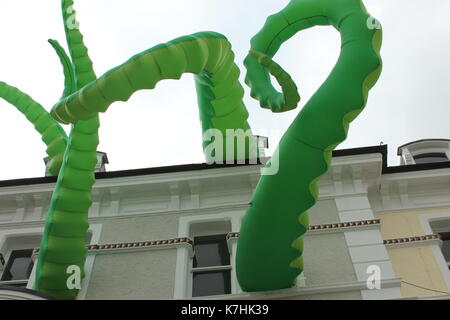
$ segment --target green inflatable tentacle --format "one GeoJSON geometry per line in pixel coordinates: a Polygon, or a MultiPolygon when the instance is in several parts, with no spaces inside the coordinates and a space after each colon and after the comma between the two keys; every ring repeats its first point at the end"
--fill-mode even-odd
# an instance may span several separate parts
{"type": "Polygon", "coordinates": [[[63,93],[61,99],[66,97],[76,91],[76,77],[73,65],[70,59],[62,47],[57,40],[48,39],[48,41],[52,46],[57,54],[63,67],[64,78],[65,80],[63,93]]]}
{"type": "MultiPolygon", "coordinates": [[[[134,92],[144,89],[153,89],[160,80],[167,79],[178,79],[185,73],[194,73],[198,95],[198,102],[200,110],[200,116],[204,133],[210,129],[218,129],[226,139],[229,135],[227,129],[241,129],[245,131],[251,129],[247,123],[248,113],[242,101],[244,91],[239,82],[239,69],[234,63],[234,56],[229,42],[224,36],[213,32],[203,32],[178,38],[167,43],[161,44],[134,56],[123,64],[109,71],[97,80],[84,87],[79,91],[60,101],[54,106],[51,113],[54,118],[63,123],[75,123],[81,119],[86,119],[99,112],[105,112],[114,101],[127,101],[134,92]]],[[[251,140],[251,148],[247,148],[246,158],[256,158],[256,147],[251,140]]]]}
{"type": "MultiPolygon", "coordinates": [[[[86,232],[88,228],[88,211],[92,203],[91,196],[92,187],[95,181],[94,169],[97,162],[96,151],[98,143],[99,116],[94,114],[85,121],[81,121],[72,127],[63,163],[52,198],[41,243],[36,274],[35,289],[61,299],[74,299],[78,293],[77,288],[69,288],[67,281],[70,275],[67,273],[70,266],[78,266],[82,272],[81,276],[84,277],[84,265],[86,254],[86,232]]],[[[96,79],[82,36],[78,28],[78,24],[70,14],[75,15],[72,9],[73,1],[62,0],[63,17],[65,24],[68,44],[73,63],[78,89],[96,79]],[[73,24],[71,29],[69,22],[73,24]]]]}
{"type": "Polygon", "coordinates": [[[74,9],[74,0],[61,0],[64,25],[67,43],[69,44],[69,50],[76,73],[77,88],[79,89],[97,78],[93,69],[93,64],[88,54],[88,50],[83,41],[83,36],[79,29],[79,24],[76,18],[76,12],[74,9]]]}
{"type": "Polygon", "coordinates": [[[62,128],[39,103],[35,101],[29,96],[18,89],[0,81],[0,97],[14,106],[32,123],[37,131],[41,134],[43,142],[48,146],[46,151],[51,160],[49,167],[50,174],[57,175],[60,170],[67,141],[67,136],[65,132],[62,128]]]}
{"type": "Polygon", "coordinates": [[[317,180],[329,169],[333,149],[346,138],[349,125],[363,109],[366,104],[368,93],[380,76],[382,64],[380,55],[381,39],[381,29],[373,28],[372,17],[368,14],[360,0],[292,0],[282,11],[270,17],[263,28],[251,41],[252,52],[246,59],[245,64],[248,70],[246,81],[252,88],[252,95],[260,100],[262,106],[271,108],[274,112],[285,111],[293,108],[299,95],[292,93],[294,87],[290,79],[283,75],[281,84],[289,95],[278,93],[271,84],[267,68],[276,74],[277,67],[270,67],[272,58],[283,43],[299,31],[317,25],[333,25],[341,34],[342,43],[340,56],[330,75],[300,112],[281,140],[277,150],[268,165],[278,162],[278,172],[273,175],[262,175],[243,222],[237,248],[237,278],[244,291],[276,290],[293,286],[297,277],[303,270],[303,236],[309,225],[307,210],[316,203],[318,196],[317,180]]]}

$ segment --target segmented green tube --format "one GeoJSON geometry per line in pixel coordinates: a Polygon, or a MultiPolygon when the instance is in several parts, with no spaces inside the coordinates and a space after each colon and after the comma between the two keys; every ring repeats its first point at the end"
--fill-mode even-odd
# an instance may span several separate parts
{"type": "Polygon", "coordinates": [[[65,81],[64,86],[64,90],[61,99],[66,97],[76,91],[76,77],[74,67],[70,59],[65,51],[62,47],[57,40],[48,39],[48,41],[54,49],[60,60],[61,64],[63,68],[63,72],[65,81]]]}
{"type": "Polygon", "coordinates": [[[60,170],[67,141],[67,136],[62,128],[39,103],[35,101],[29,96],[18,89],[0,81],[0,98],[1,98],[13,105],[33,124],[36,130],[41,134],[43,142],[47,145],[47,153],[50,158],[49,171],[52,175],[57,175],[60,170]]]}
{"type": "MultiPolygon", "coordinates": [[[[72,127],[64,157],[63,163],[51,201],[40,249],[36,270],[35,290],[43,292],[60,299],[74,299],[78,293],[78,288],[68,286],[67,281],[69,277],[68,266],[78,266],[81,271],[81,277],[84,277],[84,265],[86,254],[86,232],[88,228],[88,211],[92,203],[91,196],[92,187],[95,181],[94,170],[97,162],[96,151],[99,141],[98,137],[99,121],[98,114],[94,114],[84,121],[80,121],[72,127]]],[[[68,45],[72,59],[73,74],[70,67],[64,61],[68,59],[59,46],[59,53],[65,66],[66,84],[66,89],[63,96],[71,93],[73,79],[66,79],[75,75],[78,89],[96,79],[88,53],[74,16],[73,1],[62,0],[62,8],[68,45]]]]}
{"type": "Polygon", "coordinates": [[[316,203],[318,196],[317,180],[329,169],[333,149],[346,138],[349,125],[363,109],[366,104],[369,89],[376,83],[381,72],[382,61],[379,54],[381,45],[381,29],[373,28],[372,18],[367,12],[361,0],[292,0],[282,11],[269,17],[264,27],[251,41],[252,53],[244,60],[248,71],[246,79],[252,90],[252,96],[260,100],[261,106],[280,112],[295,108],[299,98],[293,91],[295,87],[283,71],[270,61],[283,43],[299,31],[317,25],[333,25],[341,34],[341,52],[337,63],[327,79],[300,112],[281,140],[276,153],[279,157],[273,157],[270,163],[279,160],[277,175],[262,175],[243,221],[237,249],[237,278],[244,291],[257,291],[281,289],[293,286],[297,277],[303,270],[303,234],[308,230],[308,210],[316,203]],[[265,68],[282,78],[280,83],[288,95],[277,92],[270,82],[269,72],[265,68]]]}
{"type": "Polygon", "coordinates": [[[84,39],[79,27],[79,23],[76,18],[76,12],[74,9],[74,0],[61,0],[62,11],[65,33],[70,55],[72,59],[73,66],[76,72],[76,88],[80,89],[87,84],[96,79],[96,75],[93,69],[93,63],[88,54],[88,50],[84,43],[84,39]]]}
{"type": "MultiPolygon", "coordinates": [[[[83,119],[98,118],[98,112],[104,112],[110,104],[117,100],[126,101],[137,90],[154,88],[157,82],[163,79],[179,79],[184,72],[196,73],[196,83],[199,96],[200,115],[203,130],[218,129],[227,137],[227,129],[236,129],[249,130],[247,121],[248,113],[242,101],[243,90],[238,81],[239,71],[234,62],[234,55],[226,38],[216,33],[207,32],[180,38],[166,44],[160,45],[135,56],[124,64],[112,70],[97,80],[91,82],[80,90],[62,100],[53,108],[52,115],[59,121],[76,123],[69,139],[68,148],[62,170],[53,196],[40,253],[37,277],[37,289],[61,298],[73,298],[77,292],[65,288],[67,276],[65,271],[69,265],[78,265],[82,269],[85,254],[84,235],[88,226],[87,211],[91,203],[90,195],[91,187],[94,181],[93,171],[94,159],[90,151],[95,149],[98,143],[97,126],[84,125],[83,119]]],[[[255,149],[249,148],[246,157],[254,155],[255,149]]]]}
{"type": "MultiPolygon", "coordinates": [[[[178,38],[167,43],[161,44],[134,56],[123,64],[109,71],[97,80],[87,85],[77,92],[58,102],[53,108],[51,114],[58,121],[64,123],[74,123],[81,119],[86,119],[99,112],[105,112],[114,101],[127,101],[134,92],[144,89],[153,89],[160,80],[167,79],[178,79],[185,73],[194,73],[198,95],[198,102],[200,110],[200,116],[204,133],[210,129],[218,129],[226,140],[231,132],[240,129],[246,131],[250,129],[247,121],[248,112],[242,101],[244,91],[239,82],[239,69],[234,63],[234,56],[229,42],[224,36],[213,32],[204,32],[178,38]]],[[[245,158],[256,158],[256,146],[250,141],[251,147],[247,149],[245,158]]]]}

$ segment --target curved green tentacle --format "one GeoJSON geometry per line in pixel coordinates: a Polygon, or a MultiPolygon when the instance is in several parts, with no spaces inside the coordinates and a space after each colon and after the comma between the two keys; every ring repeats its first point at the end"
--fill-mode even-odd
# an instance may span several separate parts
{"type": "Polygon", "coordinates": [[[50,173],[57,176],[62,164],[64,152],[66,147],[67,140],[67,136],[65,132],[62,128],[39,103],[35,101],[28,95],[18,89],[0,81],[0,98],[1,98],[13,105],[32,123],[37,131],[41,134],[43,142],[48,146],[46,151],[51,160],[49,167],[50,173]]]}
{"type": "MultiPolygon", "coordinates": [[[[96,81],[87,50],[82,43],[82,36],[73,20],[71,24],[75,29],[70,28],[67,22],[74,13],[72,6],[73,1],[63,1],[63,16],[66,23],[65,27],[77,80],[77,92],[64,99],[60,103],[73,101],[68,109],[69,120],[74,124],[69,140],[62,169],[53,195],[41,246],[36,275],[36,289],[60,298],[75,298],[77,290],[66,289],[67,267],[71,265],[78,265],[82,271],[85,257],[84,235],[88,227],[87,212],[91,204],[90,194],[94,181],[95,151],[98,144],[98,111],[105,111],[113,101],[127,100],[132,93],[141,89],[154,87],[159,80],[170,78],[179,79],[184,72],[197,73],[196,83],[199,94],[200,115],[203,130],[217,129],[228,139],[227,129],[235,129],[250,130],[247,121],[248,113],[242,102],[244,92],[238,81],[239,71],[234,62],[234,55],[227,40],[223,36],[213,33],[205,33],[177,39],[167,44],[160,45],[130,59],[127,63],[114,69],[96,81]]],[[[245,158],[256,157],[256,147],[253,140],[248,143],[253,147],[246,150],[245,158]]],[[[61,117],[55,110],[54,117],[61,117]]],[[[233,134],[229,139],[237,139],[233,134]]]]}
{"type": "MultiPolygon", "coordinates": [[[[35,289],[61,299],[74,299],[79,291],[75,288],[68,288],[67,280],[70,275],[66,273],[69,266],[75,265],[79,267],[84,278],[84,264],[86,255],[85,236],[89,226],[88,219],[88,211],[92,203],[91,195],[92,187],[95,181],[94,169],[97,162],[96,151],[99,142],[98,137],[98,130],[100,125],[98,115],[94,114],[85,121],[81,121],[72,127],[64,157],[63,163],[52,198],[41,243],[36,272],[35,289]]],[[[92,67],[92,62],[88,55],[78,24],[74,16],[73,1],[69,0],[62,0],[62,8],[68,45],[73,64],[78,89],[95,80],[96,76],[92,67]]]]}
{"type": "Polygon", "coordinates": [[[76,87],[79,89],[97,78],[93,69],[93,64],[88,54],[88,50],[84,43],[82,34],[79,29],[79,23],[76,19],[76,12],[74,8],[74,0],[61,0],[62,8],[62,12],[66,38],[69,48],[70,55],[76,72],[76,87]]]}
{"type": "MultiPolygon", "coordinates": [[[[267,101],[271,107],[274,113],[288,111],[296,108],[298,103],[300,100],[300,95],[298,94],[297,87],[295,83],[287,72],[280,66],[269,57],[262,53],[254,50],[250,50],[249,56],[255,59],[275,78],[282,89],[282,94],[275,95],[275,104],[270,101],[271,100],[267,101]],[[282,104],[282,108],[278,108],[274,106],[279,106],[280,101],[282,104]]],[[[264,108],[270,108],[263,105],[261,106],[264,108]]],[[[258,99],[258,96],[253,96],[257,99],[258,99]]],[[[248,76],[247,79],[249,81],[250,78],[248,76]]],[[[265,101],[262,98],[261,101],[265,101]]]]}
{"type": "MultiPolygon", "coordinates": [[[[226,140],[234,130],[240,129],[246,131],[250,129],[247,121],[248,113],[246,108],[242,101],[244,91],[239,82],[239,69],[234,63],[234,56],[229,42],[224,36],[213,32],[203,32],[178,38],[167,43],[158,45],[134,56],[123,64],[109,71],[97,80],[89,84],[70,96],[58,102],[52,109],[52,116],[58,121],[65,123],[75,123],[81,119],[86,119],[99,112],[105,112],[114,101],[127,101],[135,91],[146,89],[153,89],[160,80],[167,79],[178,79],[185,73],[194,73],[198,95],[198,101],[203,132],[213,129],[218,129],[226,140]]],[[[247,158],[256,158],[256,148],[251,140],[245,156],[247,158]]]]}
{"type": "Polygon", "coordinates": [[[57,54],[63,67],[64,79],[65,79],[64,90],[61,99],[66,97],[76,91],[76,78],[74,68],[72,63],[70,59],[65,51],[62,47],[57,40],[48,39],[48,41],[52,46],[57,54]]]}
{"type": "Polygon", "coordinates": [[[277,92],[270,82],[268,70],[275,74],[282,72],[270,61],[283,43],[299,31],[317,25],[333,25],[341,34],[341,54],[330,75],[301,111],[282,138],[277,150],[268,165],[278,160],[278,172],[273,175],[262,175],[243,221],[237,249],[237,277],[242,289],[246,291],[259,291],[281,289],[293,286],[297,277],[303,270],[303,235],[307,230],[309,222],[307,210],[316,203],[318,196],[318,180],[329,168],[333,149],[347,137],[349,125],[363,109],[367,102],[368,92],[376,82],[381,72],[382,63],[380,55],[381,39],[381,29],[370,28],[367,21],[371,18],[360,0],[292,0],[282,11],[269,17],[264,27],[251,41],[251,52],[245,60],[247,70],[246,83],[251,86],[252,96],[259,99],[262,107],[269,107],[275,112],[287,111],[293,108],[296,94],[292,92],[295,87],[286,75],[280,84],[289,95],[277,92]]]}

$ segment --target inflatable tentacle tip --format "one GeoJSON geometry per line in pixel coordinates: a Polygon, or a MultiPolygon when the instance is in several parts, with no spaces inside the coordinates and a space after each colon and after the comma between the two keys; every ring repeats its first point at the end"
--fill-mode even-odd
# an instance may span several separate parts
{"type": "MultiPolygon", "coordinates": [[[[290,111],[296,108],[301,99],[300,95],[299,95],[297,86],[289,74],[277,63],[265,54],[254,50],[249,50],[249,55],[257,60],[276,80],[282,89],[282,93],[275,92],[278,98],[268,99],[262,99],[262,94],[253,91],[254,98],[261,101],[263,108],[270,109],[275,113],[290,111]]],[[[246,81],[247,85],[251,85],[251,81],[246,81]]]]}
{"type": "Polygon", "coordinates": [[[38,103],[31,98],[31,97],[20,90],[3,82],[0,82],[0,98],[2,98],[14,106],[34,125],[35,129],[41,136],[42,141],[47,145],[47,154],[50,158],[51,163],[49,170],[52,175],[57,175],[59,171],[61,163],[60,161],[55,160],[55,158],[61,158],[65,150],[67,137],[64,131],[57,122],[52,119],[47,111],[38,103]],[[57,143],[58,140],[62,140],[62,143],[57,143]]]}

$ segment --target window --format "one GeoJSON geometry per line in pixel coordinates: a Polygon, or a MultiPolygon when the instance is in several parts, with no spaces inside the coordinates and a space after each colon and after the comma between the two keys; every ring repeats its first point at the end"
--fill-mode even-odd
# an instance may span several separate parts
{"type": "Polygon", "coordinates": [[[245,211],[240,210],[209,214],[203,214],[191,216],[184,216],[180,218],[178,236],[192,239],[192,246],[181,247],[177,249],[177,256],[175,278],[174,299],[181,299],[195,297],[207,297],[213,295],[238,294],[242,292],[238,283],[235,270],[235,257],[237,249],[237,238],[228,236],[230,233],[239,232],[241,221],[245,211]]]}
{"type": "Polygon", "coordinates": [[[231,294],[231,272],[230,255],[225,234],[221,235],[194,237],[194,255],[192,271],[193,280],[192,281],[192,297],[226,294],[231,294]]]}
{"type": "Polygon", "coordinates": [[[22,250],[12,250],[8,259],[0,281],[1,281],[5,284],[21,287],[26,287],[34,265],[32,258],[33,249],[26,249],[22,250]]]}
{"type": "Polygon", "coordinates": [[[439,234],[443,243],[441,249],[445,259],[446,260],[450,270],[450,232],[444,232],[439,234]]]}
{"type": "Polygon", "coordinates": [[[414,156],[415,163],[418,164],[422,163],[426,163],[443,162],[448,161],[448,159],[445,153],[423,153],[425,154],[421,154],[414,156]]]}
{"type": "MultiPolygon", "coordinates": [[[[0,285],[6,285],[11,286],[33,288],[34,284],[34,274],[36,265],[32,259],[32,254],[35,248],[39,248],[43,231],[42,227],[30,228],[7,230],[0,230],[0,261],[3,255],[5,262],[2,266],[0,263],[0,285]]],[[[80,291],[78,295],[78,299],[84,299],[86,294],[95,258],[94,254],[90,255],[88,254],[86,258],[85,267],[85,277],[82,283],[80,291]]],[[[90,226],[86,236],[87,243],[91,244],[98,244],[102,228],[102,224],[94,224],[90,226]]]]}

